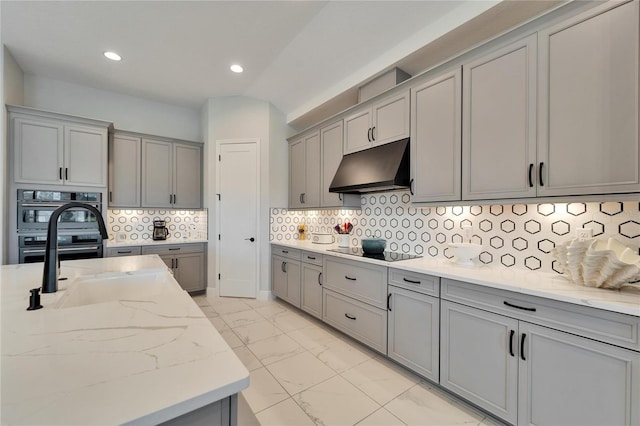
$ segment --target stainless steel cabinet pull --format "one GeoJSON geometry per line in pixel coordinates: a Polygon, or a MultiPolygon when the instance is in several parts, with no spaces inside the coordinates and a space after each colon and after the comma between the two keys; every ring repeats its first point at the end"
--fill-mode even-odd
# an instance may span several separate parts
{"type": "Polygon", "coordinates": [[[345,276],[345,279],[353,281],[356,281],[356,278],[348,277],[350,276],[345,276]]]}
{"type": "Polygon", "coordinates": [[[514,357],[515,356],[513,350],[513,339],[515,332],[516,331],[512,330],[510,331],[509,344],[509,352],[512,357],[514,357]]]}
{"type": "Polygon", "coordinates": [[[87,251],[98,250],[98,247],[96,246],[91,246],[91,247],[71,248],[59,248],[58,250],[59,252],[76,251],[87,251]]]}
{"type": "Polygon", "coordinates": [[[503,301],[504,305],[514,308],[532,312],[536,312],[536,308],[520,307],[522,306],[515,305],[510,303],[506,301],[503,301]]]}
{"type": "Polygon", "coordinates": [[[322,279],[321,281],[322,276],[322,272],[320,272],[318,276],[318,283],[321,287],[322,285],[322,279]]]}
{"type": "Polygon", "coordinates": [[[520,354],[522,360],[525,361],[526,361],[524,354],[525,343],[526,333],[523,333],[521,337],[520,354]]]}
{"type": "Polygon", "coordinates": [[[421,284],[421,281],[417,281],[406,279],[408,278],[403,278],[403,282],[404,281],[408,283],[415,284],[421,284]]]}
{"type": "Polygon", "coordinates": [[[352,320],[356,320],[356,317],[355,316],[351,316],[347,313],[345,313],[345,317],[347,317],[347,318],[352,320]]]}

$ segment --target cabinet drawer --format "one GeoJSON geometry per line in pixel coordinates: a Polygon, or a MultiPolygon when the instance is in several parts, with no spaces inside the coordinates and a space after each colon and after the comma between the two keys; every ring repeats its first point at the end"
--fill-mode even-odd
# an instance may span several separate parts
{"type": "Polygon", "coordinates": [[[435,276],[428,275],[410,272],[402,270],[390,268],[389,271],[389,284],[404,288],[406,289],[433,296],[438,297],[440,292],[440,278],[435,276]]]}
{"type": "Polygon", "coordinates": [[[272,245],[271,250],[272,254],[277,255],[295,260],[302,260],[302,250],[294,249],[282,246],[272,245]]]}
{"type": "Polygon", "coordinates": [[[640,317],[617,313],[589,307],[506,291],[443,278],[441,284],[441,298],[515,318],[604,342],[635,350],[640,350],[640,317]]]}
{"type": "Polygon", "coordinates": [[[302,260],[303,262],[313,264],[318,266],[322,266],[323,260],[323,256],[319,254],[312,252],[303,251],[302,254],[302,260]]]}
{"type": "Polygon", "coordinates": [[[204,251],[204,245],[199,243],[197,244],[179,244],[156,246],[142,246],[142,254],[148,254],[173,255],[191,253],[199,253],[204,251]]]}
{"type": "Polygon", "coordinates": [[[141,255],[141,246],[132,246],[130,247],[114,247],[106,249],[106,257],[115,257],[130,256],[141,255]]]}
{"type": "Polygon", "coordinates": [[[380,352],[386,354],[387,342],[387,314],[386,310],[378,309],[350,298],[328,290],[324,288],[323,293],[323,317],[325,322],[329,324],[380,352]]]}
{"type": "Polygon", "coordinates": [[[368,264],[347,261],[332,257],[325,257],[324,262],[324,268],[325,274],[324,283],[325,287],[356,299],[386,310],[387,284],[387,268],[368,264]]]}

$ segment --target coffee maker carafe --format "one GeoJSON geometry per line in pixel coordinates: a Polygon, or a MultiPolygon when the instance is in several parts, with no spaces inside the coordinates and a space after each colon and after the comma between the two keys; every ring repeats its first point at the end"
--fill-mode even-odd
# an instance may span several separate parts
{"type": "Polygon", "coordinates": [[[154,220],[153,222],[154,226],[153,233],[153,237],[152,235],[153,240],[166,240],[166,239],[169,235],[169,233],[166,226],[166,221],[164,220],[154,220]]]}

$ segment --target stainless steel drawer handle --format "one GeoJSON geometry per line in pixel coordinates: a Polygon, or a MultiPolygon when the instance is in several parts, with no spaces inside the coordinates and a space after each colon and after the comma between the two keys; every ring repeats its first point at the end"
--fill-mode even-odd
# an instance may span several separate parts
{"type": "Polygon", "coordinates": [[[406,279],[408,278],[403,278],[403,282],[404,281],[408,283],[415,284],[421,284],[421,281],[417,281],[406,279]]]}
{"type": "Polygon", "coordinates": [[[345,317],[351,320],[356,320],[356,317],[355,316],[351,316],[347,313],[345,313],[345,317]]]}
{"type": "Polygon", "coordinates": [[[98,250],[99,247],[95,246],[91,246],[91,247],[69,248],[59,248],[58,250],[59,252],[74,251],[85,251],[98,250]]]}
{"type": "Polygon", "coordinates": [[[532,312],[536,312],[536,308],[532,308],[524,307],[512,304],[506,301],[503,301],[504,305],[506,305],[506,306],[518,309],[532,312]]]}
{"type": "Polygon", "coordinates": [[[345,279],[352,281],[356,281],[356,278],[353,278],[345,275],[345,279]]]}

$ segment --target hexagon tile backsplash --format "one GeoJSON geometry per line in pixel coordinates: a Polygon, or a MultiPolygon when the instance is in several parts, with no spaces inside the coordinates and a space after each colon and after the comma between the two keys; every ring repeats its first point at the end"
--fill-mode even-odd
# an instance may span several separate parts
{"type": "Polygon", "coordinates": [[[153,220],[165,220],[171,237],[187,241],[192,240],[207,240],[207,210],[178,210],[156,209],[151,210],[123,209],[108,209],[107,214],[107,226],[110,242],[116,242],[118,234],[123,235],[126,242],[134,244],[152,240],[153,226],[153,220]]]}
{"type": "Polygon", "coordinates": [[[411,205],[409,193],[398,192],[361,196],[362,210],[341,210],[293,211],[275,208],[271,209],[270,226],[270,238],[271,242],[298,240],[298,224],[306,224],[308,232],[333,232],[334,225],[350,221],[354,226],[351,241],[351,246],[359,246],[361,238],[377,237],[387,239],[387,250],[441,258],[451,258],[452,254],[447,243],[467,241],[463,224],[472,226],[470,240],[485,246],[478,259],[483,263],[551,272],[556,269],[551,251],[556,245],[574,237],[578,228],[591,228],[595,237],[605,239],[613,237],[622,243],[637,250],[640,246],[640,201],[615,202],[494,205],[451,206],[443,207],[422,207],[411,205]]]}

